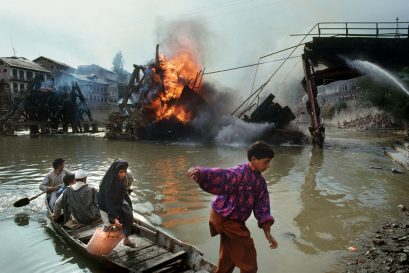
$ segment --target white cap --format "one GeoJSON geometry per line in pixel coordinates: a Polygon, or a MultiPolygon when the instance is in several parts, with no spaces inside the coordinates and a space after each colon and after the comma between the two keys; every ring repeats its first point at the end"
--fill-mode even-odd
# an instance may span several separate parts
{"type": "Polygon", "coordinates": [[[87,177],[87,175],[85,171],[81,169],[75,172],[75,179],[82,179],[87,177]]]}

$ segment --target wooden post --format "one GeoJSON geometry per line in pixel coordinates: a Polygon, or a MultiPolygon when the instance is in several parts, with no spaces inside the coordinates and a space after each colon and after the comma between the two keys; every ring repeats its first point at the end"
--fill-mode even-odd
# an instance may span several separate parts
{"type": "Polygon", "coordinates": [[[309,61],[304,53],[302,56],[303,66],[306,84],[306,90],[308,98],[307,109],[311,117],[311,127],[309,128],[312,138],[312,142],[313,146],[323,147],[324,140],[325,128],[321,125],[319,117],[320,113],[319,112],[319,106],[317,100],[317,90],[314,79],[313,79],[311,71],[311,67],[309,61]]]}
{"type": "Polygon", "coordinates": [[[98,124],[96,123],[92,123],[92,132],[96,132],[94,133],[98,132],[98,124]]]}

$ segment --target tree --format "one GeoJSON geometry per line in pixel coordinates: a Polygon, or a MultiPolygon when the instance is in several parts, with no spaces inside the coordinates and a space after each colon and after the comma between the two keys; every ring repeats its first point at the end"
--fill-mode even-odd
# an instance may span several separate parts
{"type": "Polygon", "coordinates": [[[409,96],[404,92],[394,85],[383,83],[377,82],[369,78],[364,78],[359,81],[360,92],[358,97],[363,106],[368,106],[372,105],[376,106],[385,111],[389,113],[398,120],[409,120],[409,96]]]}
{"type": "Polygon", "coordinates": [[[115,55],[112,62],[112,71],[118,73],[118,74],[122,72],[123,70],[124,65],[124,61],[123,56],[121,50],[119,50],[115,55]]]}

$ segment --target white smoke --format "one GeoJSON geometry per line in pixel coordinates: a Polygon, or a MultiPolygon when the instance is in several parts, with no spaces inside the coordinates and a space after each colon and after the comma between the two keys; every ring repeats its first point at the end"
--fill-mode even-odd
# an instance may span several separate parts
{"type": "Polygon", "coordinates": [[[220,145],[245,145],[250,143],[258,138],[262,135],[268,130],[272,129],[275,125],[271,123],[249,123],[242,120],[236,118],[229,124],[221,128],[215,138],[216,143],[220,145]]]}

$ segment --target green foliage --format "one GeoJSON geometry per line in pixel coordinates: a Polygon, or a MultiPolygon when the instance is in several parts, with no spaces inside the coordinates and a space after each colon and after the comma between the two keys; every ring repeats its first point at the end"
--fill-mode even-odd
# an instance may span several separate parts
{"type": "Polygon", "coordinates": [[[359,88],[358,101],[364,106],[375,106],[391,114],[395,118],[399,120],[409,120],[409,96],[405,92],[401,90],[397,87],[393,85],[374,81],[368,78],[364,78],[358,82],[359,88]]]}
{"type": "Polygon", "coordinates": [[[335,104],[334,108],[335,107],[336,112],[340,112],[342,110],[347,108],[347,103],[345,99],[343,99],[339,101],[335,104]]]}
{"type": "Polygon", "coordinates": [[[335,113],[335,107],[333,106],[324,106],[323,108],[322,106],[321,112],[321,116],[325,119],[332,119],[334,117],[335,113]]]}

